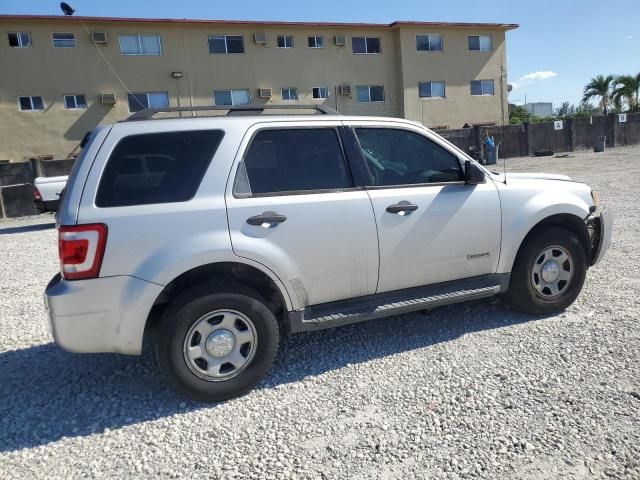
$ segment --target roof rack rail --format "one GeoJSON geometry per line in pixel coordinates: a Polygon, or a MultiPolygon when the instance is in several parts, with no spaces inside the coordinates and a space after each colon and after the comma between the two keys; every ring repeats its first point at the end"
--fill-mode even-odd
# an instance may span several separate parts
{"type": "Polygon", "coordinates": [[[222,106],[205,106],[183,107],[151,108],[147,108],[134,113],[128,117],[125,121],[136,121],[152,119],[158,113],[213,111],[227,111],[227,116],[242,115],[250,115],[261,114],[266,110],[313,110],[322,114],[335,115],[341,115],[338,111],[322,105],[317,104],[311,105],[285,105],[277,104],[275,105],[244,105],[222,106]]]}

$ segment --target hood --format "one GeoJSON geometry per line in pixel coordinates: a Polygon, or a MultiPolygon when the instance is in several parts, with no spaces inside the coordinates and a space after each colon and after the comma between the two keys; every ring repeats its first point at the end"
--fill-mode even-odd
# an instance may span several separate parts
{"type": "MultiPolygon", "coordinates": [[[[551,180],[568,181],[572,181],[571,177],[564,175],[555,174],[537,173],[513,173],[507,172],[507,183],[510,179],[519,180],[551,180]]],[[[492,173],[498,181],[504,181],[504,173],[492,172],[492,173]]]]}

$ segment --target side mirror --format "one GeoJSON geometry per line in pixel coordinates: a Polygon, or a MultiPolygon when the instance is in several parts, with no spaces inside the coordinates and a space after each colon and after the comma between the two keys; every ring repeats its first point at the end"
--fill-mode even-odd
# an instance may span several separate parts
{"type": "Polygon", "coordinates": [[[465,160],[464,169],[465,183],[471,185],[475,185],[485,183],[486,177],[484,171],[474,163],[469,160],[465,160]]]}

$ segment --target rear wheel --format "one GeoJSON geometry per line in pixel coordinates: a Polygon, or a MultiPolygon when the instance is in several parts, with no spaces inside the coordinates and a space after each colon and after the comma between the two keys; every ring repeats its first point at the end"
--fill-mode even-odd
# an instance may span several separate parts
{"type": "Polygon", "coordinates": [[[533,233],[525,242],[518,253],[511,276],[508,295],[512,303],[525,312],[538,315],[558,313],[573,303],[582,289],[587,269],[587,264],[585,251],[578,238],[571,231],[555,226],[551,226],[533,233]]]}
{"type": "Polygon", "coordinates": [[[197,401],[221,401],[246,393],[262,379],[272,364],[278,348],[279,336],[277,320],[264,301],[255,291],[240,285],[228,287],[204,285],[185,292],[172,302],[164,313],[156,347],[158,363],[173,387],[179,392],[197,401]]]}

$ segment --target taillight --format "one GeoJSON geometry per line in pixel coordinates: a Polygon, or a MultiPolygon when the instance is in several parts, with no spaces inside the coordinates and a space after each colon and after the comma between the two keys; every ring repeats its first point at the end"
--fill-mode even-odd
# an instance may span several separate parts
{"type": "Polygon", "coordinates": [[[63,278],[70,280],[95,278],[99,275],[107,238],[107,226],[103,224],[87,224],[72,226],[61,226],[58,230],[58,240],[60,267],[63,278]]]}
{"type": "Polygon", "coordinates": [[[41,194],[37,188],[37,187],[34,186],[33,189],[33,195],[35,200],[40,201],[42,200],[42,198],[41,194]]]}

